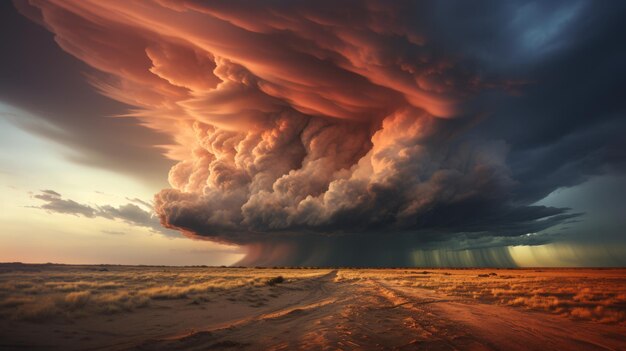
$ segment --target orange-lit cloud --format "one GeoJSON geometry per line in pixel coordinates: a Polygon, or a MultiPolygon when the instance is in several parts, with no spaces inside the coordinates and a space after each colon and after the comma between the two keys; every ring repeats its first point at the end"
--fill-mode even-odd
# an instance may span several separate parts
{"type": "Polygon", "coordinates": [[[63,49],[105,74],[89,75],[94,85],[109,97],[136,107],[131,113],[147,127],[170,134],[178,144],[165,147],[168,156],[180,162],[169,171],[170,186],[155,196],[155,208],[165,226],[217,241],[242,244],[258,243],[280,235],[411,232],[431,230],[421,238],[428,242],[436,232],[493,233],[487,235],[516,236],[543,229],[565,218],[559,208],[511,206],[507,196],[514,182],[505,163],[507,145],[500,141],[461,142],[456,136],[473,123],[475,112],[467,109],[469,101],[485,87],[498,87],[439,50],[401,20],[408,4],[370,1],[341,4],[291,3],[275,8],[266,3],[173,1],[136,2],[120,1],[33,1],[17,4],[24,13],[47,26],[63,49]],[[536,221],[552,215],[554,220],[536,221]]]}

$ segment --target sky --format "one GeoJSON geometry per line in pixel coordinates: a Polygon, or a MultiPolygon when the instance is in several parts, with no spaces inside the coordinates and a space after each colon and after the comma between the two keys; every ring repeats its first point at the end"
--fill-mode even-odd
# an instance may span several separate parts
{"type": "Polygon", "coordinates": [[[341,3],[326,1],[173,1],[18,0],[0,3],[0,185],[0,261],[182,265],[433,266],[626,266],[626,175],[626,89],[625,4],[620,2],[574,1],[348,1],[341,3]]]}

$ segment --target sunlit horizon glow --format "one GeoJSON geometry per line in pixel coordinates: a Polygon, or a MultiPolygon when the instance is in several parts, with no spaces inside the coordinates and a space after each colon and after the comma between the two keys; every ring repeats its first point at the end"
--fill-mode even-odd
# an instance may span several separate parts
{"type": "Polygon", "coordinates": [[[150,198],[154,190],[144,186],[140,181],[111,172],[77,164],[67,159],[67,153],[71,151],[18,127],[15,123],[19,121],[22,126],[37,123],[37,117],[6,105],[0,105],[0,140],[2,167],[0,181],[3,186],[0,199],[0,221],[2,228],[0,239],[0,260],[5,262],[86,264],[121,264],[184,265],[205,264],[214,265],[231,264],[241,259],[243,254],[239,248],[204,242],[200,243],[191,241],[172,231],[172,236],[168,237],[149,229],[120,221],[103,218],[89,218],[68,214],[54,214],[35,207],[40,204],[32,196],[53,184],[58,192],[81,203],[119,206],[128,203],[128,198],[150,198]],[[10,151],[18,149],[20,154],[16,155],[10,151]]]}
{"type": "MultiPolygon", "coordinates": [[[[593,84],[574,90],[567,71],[586,66],[594,40],[577,35],[579,28],[597,28],[598,34],[610,30],[590,20],[574,26],[593,5],[584,1],[556,6],[542,16],[537,4],[501,4],[493,20],[476,29],[442,6],[368,0],[340,7],[330,2],[271,3],[172,1],[33,1],[14,1],[20,15],[49,32],[62,55],[50,64],[67,67],[67,92],[91,89],[88,103],[56,96],[43,108],[36,108],[35,88],[0,94],[0,180],[2,185],[0,261],[193,265],[344,266],[504,267],[617,266],[626,264],[621,199],[615,199],[616,189],[626,189],[621,144],[617,132],[623,124],[623,102],[609,93],[597,99],[593,84]],[[500,37],[485,45],[483,33],[501,27],[500,37]],[[459,40],[459,33],[467,33],[467,40],[459,40]]],[[[620,75],[597,74],[597,89],[613,92],[620,75]]],[[[50,88],[39,94],[42,106],[50,88]]]]}

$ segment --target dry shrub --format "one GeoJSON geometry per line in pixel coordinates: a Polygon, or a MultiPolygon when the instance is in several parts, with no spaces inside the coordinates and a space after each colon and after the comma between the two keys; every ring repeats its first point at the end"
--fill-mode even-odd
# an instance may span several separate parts
{"type": "Polygon", "coordinates": [[[70,310],[73,310],[85,307],[89,301],[91,297],[91,292],[87,291],[81,291],[79,292],[73,292],[66,295],[63,301],[64,303],[64,307],[70,310]]]}
{"type": "Polygon", "coordinates": [[[31,303],[33,300],[33,298],[21,296],[11,296],[0,301],[0,309],[14,308],[25,304],[31,303]]]}
{"type": "Polygon", "coordinates": [[[135,294],[130,294],[126,292],[117,292],[113,293],[98,296],[97,303],[98,301],[98,311],[109,314],[125,311],[131,311],[137,308],[142,308],[149,305],[150,299],[146,296],[135,294]]]}
{"type": "Polygon", "coordinates": [[[14,310],[10,317],[13,319],[22,319],[31,321],[40,322],[57,316],[59,311],[54,300],[50,298],[43,298],[37,300],[32,303],[25,304],[14,310]]]}
{"type": "Polygon", "coordinates": [[[177,299],[186,298],[188,294],[191,290],[190,288],[177,287],[173,286],[165,286],[163,287],[158,287],[146,289],[141,291],[141,295],[154,299],[177,299]]]}
{"type": "Polygon", "coordinates": [[[266,285],[273,286],[274,286],[277,284],[283,283],[285,280],[283,276],[278,276],[269,279],[266,281],[266,285]]]}

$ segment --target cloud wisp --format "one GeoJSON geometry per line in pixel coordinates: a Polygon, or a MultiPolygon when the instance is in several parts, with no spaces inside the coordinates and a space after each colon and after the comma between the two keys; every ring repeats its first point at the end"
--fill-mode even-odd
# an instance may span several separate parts
{"type": "MultiPolygon", "coordinates": [[[[177,233],[161,226],[158,218],[149,204],[142,201],[143,205],[149,209],[147,210],[133,203],[129,203],[117,207],[109,205],[95,206],[80,203],[70,199],[63,198],[61,194],[53,190],[42,190],[38,193],[33,195],[33,198],[44,202],[42,205],[34,207],[53,213],[66,214],[91,218],[101,217],[111,220],[119,220],[131,225],[146,228],[156,233],[171,236],[175,236],[177,233]]],[[[121,234],[117,232],[106,231],[110,234],[121,234]]],[[[142,200],[137,199],[133,199],[134,203],[142,200]]]]}

